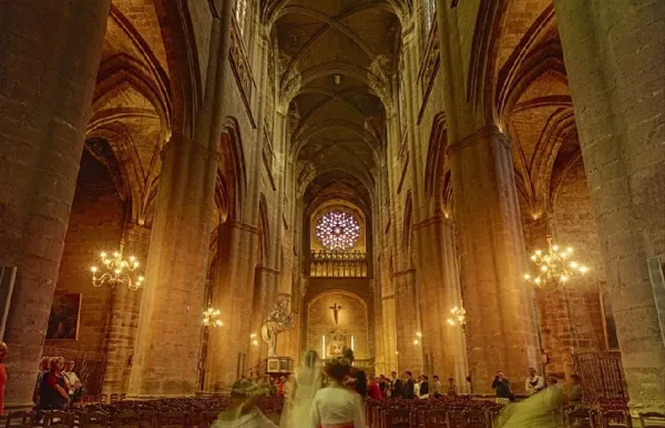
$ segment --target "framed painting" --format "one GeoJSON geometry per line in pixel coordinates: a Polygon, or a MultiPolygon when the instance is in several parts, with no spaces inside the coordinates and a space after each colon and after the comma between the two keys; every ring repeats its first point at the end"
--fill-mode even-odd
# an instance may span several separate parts
{"type": "Polygon", "coordinates": [[[605,282],[599,282],[599,292],[600,302],[605,340],[606,349],[611,350],[619,350],[619,345],[615,321],[607,287],[605,282]]]}
{"type": "Polygon", "coordinates": [[[82,295],[80,294],[55,294],[47,329],[46,339],[69,340],[78,340],[80,311],[82,295]]]}

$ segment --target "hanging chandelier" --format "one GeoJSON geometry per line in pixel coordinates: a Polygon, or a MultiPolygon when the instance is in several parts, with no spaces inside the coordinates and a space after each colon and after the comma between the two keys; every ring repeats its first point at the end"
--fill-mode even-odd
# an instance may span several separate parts
{"type": "Polygon", "coordinates": [[[451,317],[447,319],[447,324],[452,327],[459,326],[464,326],[466,323],[465,313],[466,315],[465,309],[461,306],[456,306],[450,310],[451,317]]]}
{"type": "Polygon", "coordinates": [[[138,290],[142,285],[145,278],[136,272],[140,264],[136,257],[130,256],[128,260],[123,259],[124,240],[121,240],[119,250],[112,253],[100,252],[101,267],[91,266],[92,278],[92,283],[94,287],[101,287],[108,284],[112,287],[121,286],[125,286],[132,290],[138,290]]]}
{"type": "Polygon", "coordinates": [[[223,326],[223,322],[219,318],[221,314],[220,310],[209,307],[203,311],[203,326],[206,328],[215,327],[219,327],[223,326]]]}
{"type": "Polygon", "coordinates": [[[548,250],[544,251],[538,249],[532,254],[530,259],[535,266],[535,273],[524,275],[525,280],[531,282],[535,287],[542,288],[549,286],[555,286],[559,284],[564,284],[576,276],[586,274],[589,270],[589,268],[571,259],[574,251],[572,247],[561,248],[557,245],[552,243],[552,237],[547,236],[548,250]]]}

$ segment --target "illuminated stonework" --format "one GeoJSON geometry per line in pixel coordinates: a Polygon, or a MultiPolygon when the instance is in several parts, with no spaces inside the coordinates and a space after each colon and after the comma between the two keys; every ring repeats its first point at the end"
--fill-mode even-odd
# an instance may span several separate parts
{"type": "Polygon", "coordinates": [[[316,235],[322,246],[331,251],[341,251],[351,249],[356,243],[360,235],[360,226],[354,217],[347,213],[339,211],[331,211],[322,216],[317,223],[316,228],[316,235]]]}

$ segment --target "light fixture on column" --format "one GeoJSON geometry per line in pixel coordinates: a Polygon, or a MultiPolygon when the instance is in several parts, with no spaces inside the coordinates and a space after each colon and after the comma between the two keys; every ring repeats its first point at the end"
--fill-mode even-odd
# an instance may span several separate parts
{"type": "Polygon", "coordinates": [[[219,318],[220,314],[221,316],[221,311],[217,309],[211,308],[213,307],[209,307],[203,311],[203,326],[206,328],[215,327],[219,327],[223,326],[223,322],[219,318]]]}
{"type": "Polygon", "coordinates": [[[574,277],[579,275],[583,275],[589,271],[589,268],[571,259],[574,251],[572,247],[561,248],[559,245],[553,244],[551,236],[547,236],[548,250],[543,251],[539,249],[532,254],[530,259],[535,266],[535,273],[531,274],[525,274],[524,279],[532,283],[535,287],[542,288],[549,286],[554,286],[560,284],[564,284],[574,277]]]}
{"type": "Polygon", "coordinates": [[[257,337],[256,333],[252,333],[251,335],[250,333],[250,341],[251,345],[257,347],[259,343],[257,339],[255,338],[257,337]]]}
{"type": "Polygon", "coordinates": [[[413,341],[414,346],[415,345],[419,345],[421,342],[422,337],[422,333],[420,332],[416,332],[416,337],[413,341]]]}
{"type": "Polygon", "coordinates": [[[136,257],[130,256],[128,260],[123,259],[124,240],[121,240],[119,250],[109,253],[104,251],[100,253],[101,267],[91,266],[92,278],[92,283],[94,287],[101,287],[105,285],[110,285],[111,287],[122,286],[126,286],[132,290],[137,290],[143,285],[144,277],[138,274],[137,270],[140,264],[136,257]]]}
{"type": "Polygon", "coordinates": [[[458,326],[465,326],[466,322],[465,313],[466,315],[465,309],[461,306],[456,306],[450,310],[451,316],[446,321],[448,325],[453,327],[458,326]]]}

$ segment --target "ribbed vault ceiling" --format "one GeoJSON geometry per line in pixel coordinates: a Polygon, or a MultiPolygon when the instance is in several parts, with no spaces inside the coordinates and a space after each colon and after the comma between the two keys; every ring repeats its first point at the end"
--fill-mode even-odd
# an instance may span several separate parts
{"type": "Polygon", "coordinates": [[[303,190],[316,177],[316,187],[321,189],[334,185],[345,173],[362,181],[367,188],[373,188],[377,169],[385,150],[387,113],[392,109],[392,83],[397,65],[401,27],[398,15],[406,3],[393,1],[321,0],[286,0],[268,3],[264,12],[274,24],[274,36],[278,45],[280,69],[278,83],[281,103],[288,106],[292,120],[291,156],[297,161],[300,184],[303,190]]]}

